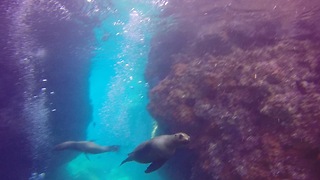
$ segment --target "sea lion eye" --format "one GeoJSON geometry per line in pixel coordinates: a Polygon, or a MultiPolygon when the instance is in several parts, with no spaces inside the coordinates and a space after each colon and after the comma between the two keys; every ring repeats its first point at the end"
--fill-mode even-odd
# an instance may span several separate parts
{"type": "Polygon", "coordinates": [[[181,134],[179,134],[179,139],[182,139],[183,137],[183,135],[181,134]]]}

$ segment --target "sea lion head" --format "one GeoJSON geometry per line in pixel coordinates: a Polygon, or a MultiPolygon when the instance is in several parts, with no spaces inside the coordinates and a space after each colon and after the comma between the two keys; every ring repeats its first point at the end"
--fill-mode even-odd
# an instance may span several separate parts
{"type": "Polygon", "coordinates": [[[190,136],[184,133],[180,132],[178,133],[177,133],[173,135],[174,137],[175,142],[176,142],[180,145],[187,145],[190,141],[190,136]]]}

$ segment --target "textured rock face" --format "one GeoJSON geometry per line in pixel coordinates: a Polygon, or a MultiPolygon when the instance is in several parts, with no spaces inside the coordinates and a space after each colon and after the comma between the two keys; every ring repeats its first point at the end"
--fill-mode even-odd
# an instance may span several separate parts
{"type": "MultiPolygon", "coordinates": [[[[1,179],[27,179],[31,172],[32,160],[30,156],[30,145],[28,144],[28,140],[20,125],[24,123],[24,120],[22,116],[22,107],[19,102],[21,102],[23,98],[23,94],[20,90],[23,86],[19,81],[19,73],[13,58],[11,48],[8,43],[10,39],[8,32],[10,23],[6,17],[7,5],[6,7],[7,1],[1,1],[0,4],[0,55],[0,63],[0,143],[0,175],[1,179]]],[[[16,1],[11,1],[9,2],[13,3],[16,1]]]]}
{"type": "MultiPolygon", "coordinates": [[[[55,144],[72,139],[84,139],[87,125],[91,118],[91,110],[88,89],[89,84],[88,80],[90,67],[90,49],[88,44],[93,38],[92,29],[95,25],[93,20],[74,13],[72,17],[77,21],[71,21],[61,18],[62,14],[60,10],[58,1],[29,1],[25,3],[14,1],[5,0],[0,2],[0,94],[0,179],[28,179],[32,173],[40,173],[45,172],[48,179],[58,179],[48,174],[56,170],[58,166],[73,158],[74,154],[66,154],[60,155],[52,154],[52,148],[55,144]],[[37,98],[42,88],[46,88],[46,106],[37,106],[37,98]],[[49,117],[44,126],[43,121],[35,121],[42,110],[47,112],[45,108],[49,110],[45,117],[49,117]],[[20,63],[23,58],[31,59],[34,68],[30,70],[31,65],[20,63]],[[26,74],[35,77],[27,79],[26,74]],[[27,110],[33,110],[30,116],[27,110]],[[34,147],[40,142],[39,148],[34,147]],[[25,108],[35,106],[39,108],[25,108]],[[42,137],[51,136],[47,139],[42,137]],[[84,22],[84,26],[79,22],[84,22]]],[[[80,5],[73,2],[68,6],[69,12],[80,12],[80,5]]]]}
{"type": "MultiPolygon", "coordinates": [[[[187,42],[193,42],[186,45],[179,52],[171,54],[167,74],[162,74],[163,78],[150,90],[150,102],[148,108],[159,124],[161,128],[171,132],[184,131],[189,134],[193,140],[189,150],[195,157],[190,163],[191,169],[190,179],[319,179],[320,127],[320,45],[319,41],[320,28],[315,19],[320,19],[319,4],[314,1],[298,1],[287,3],[279,3],[260,1],[244,1],[240,3],[216,1],[215,3],[204,1],[185,1],[179,6],[174,6],[174,1],[166,13],[177,17],[176,23],[191,26],[187,29],[191,35],[185,36],[187,42]],[[193,9],[185,10],[192,5],[193,9]]],[[[158,52],[154,49],[149,57],[156,57],[156,62],[168,60],[160,58],[154,54],[161,54],[162,48],[158,52]]],[[[146,73],[152,78],[160,75],[146,73]]],[[[152,64],[154,59],[150,58],[148,64],[152,64]]],[[[163,34],[162,42],[167,38],[163,34]]]]}

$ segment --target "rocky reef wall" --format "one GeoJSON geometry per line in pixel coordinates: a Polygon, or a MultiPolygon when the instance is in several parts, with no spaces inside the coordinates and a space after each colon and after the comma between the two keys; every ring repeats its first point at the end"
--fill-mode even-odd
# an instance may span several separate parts
{"type": "Polygon", "coordinates": [[[153,39],[145,78],[151,83],[149,110],[162,130],[169,132],[183,131],[191,135],[192,142],[184,156],[189,160],[174,166],[180,168],[187,167],[189,172],[183,178],[192,180],[207,179],[319,179],[320,127],[320,26],[317,22],[320,18],[320,4],[316,1],[254,1],[250,0],[236,1],[210,1],[206,0],[186,1],[170,1],[167,8],[162,15],[164,20],[159,26],[166,27],[153,39]]]}
{"type": "Polygon", "coordinates": [[[4,179],[28,179],[32,173],[46,173],[46,179],[58,179],[50,176],[61,165],[72,159],[77,154],[57,154],[52,152],[53,145],[68,140],[83,140],[86,135],[86,128],[91,119],[91,109],[89,95],[89,89],[90,61],[94,38],[92,30],[99,22],[95,17],[82,13],[85,1],[81,3],[69,3],[62,1],[24,1],[5,1],[0,2],[0,29],[1,34],[0,43],[1,56],[0,63],[0,152],[0,176],[4,179]],[[40,96],[46,101],[39,101],[40,96]],[[44,102],[43,106],[38,102],[44,102]]]}
{"type": "MultiPolygon", "coordinates": [[[[20,124],[24,123],[22,111],[23,107],[20,102],[23,101],[23,92],[19,90],[23,88],[23,84],[19,83],[20,73],[16,62],[13,57],[14,52],[12,46],[7,42],[10,42],[10,38],[8,33],[10,24],[6,13],[8,9],[7,5],[8,1],[1,1],[0,4],[0,43],[0,95],[0,143],[1,141],[0,150],[0,175],[2,179],[27,179],[31,172],[32,160],[30,155],[30,145],[28,142],[27,136],[20,124]]],[[[10,2],[15,3],[15,0],[10,2]]]]}

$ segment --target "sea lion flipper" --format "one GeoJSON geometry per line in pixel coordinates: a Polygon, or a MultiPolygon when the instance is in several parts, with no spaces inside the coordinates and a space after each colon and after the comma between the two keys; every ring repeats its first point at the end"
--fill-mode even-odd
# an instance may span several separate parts
{"type": "Polygon", "coordinates": [[[129,155],[130,156],[123,161],[122,162],[120,165],[120,166],[125,163],[131,161],[132,161],[132,157],[129,155]]]}
{"type": "Polygon", "coordinates": [[[154,171],[160,168],[167,160],[168,159],[160,159],[162,160],[158,160],[151,163],[145,171],[145,173],[149,173],[154,171]]]}

